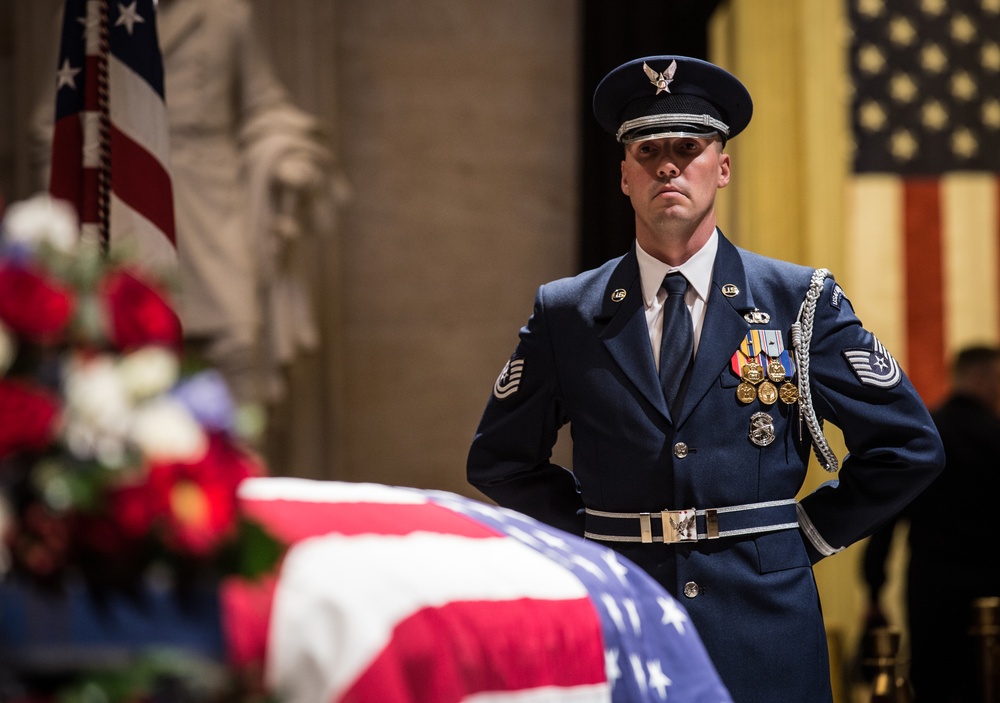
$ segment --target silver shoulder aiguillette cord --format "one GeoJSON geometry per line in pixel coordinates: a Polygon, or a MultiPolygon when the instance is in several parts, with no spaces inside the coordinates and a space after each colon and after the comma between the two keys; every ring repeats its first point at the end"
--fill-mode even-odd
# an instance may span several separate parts
{"type": "Polygon", "coordinates": [[[814,451],[822,467],[830,472],[836,472],[839,467],[837,458],[822,432],[822,420],[817,417],[812,401],[809,377],[810,346],[813,330],[813,323],[818,300],[823,290],[825,279],[831,275],[827,269],[817,269],[813,273],[806,296],[800,308],[798,319],[792,326],[791,333],[792,343],[798,368],[798,387],[800,422],[804,421],[812,438],[814,451]]]}

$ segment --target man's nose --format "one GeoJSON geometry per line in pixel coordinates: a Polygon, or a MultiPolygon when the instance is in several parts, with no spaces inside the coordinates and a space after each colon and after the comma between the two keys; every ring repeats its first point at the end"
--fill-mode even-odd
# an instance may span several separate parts
{"type": "Polygon", "coordinates": [[[658,164],[657,173],[658,177],[675,177],[679,175],[680,170],[676,163],[676,159],[672,154],[664,153],[658,164]]]}

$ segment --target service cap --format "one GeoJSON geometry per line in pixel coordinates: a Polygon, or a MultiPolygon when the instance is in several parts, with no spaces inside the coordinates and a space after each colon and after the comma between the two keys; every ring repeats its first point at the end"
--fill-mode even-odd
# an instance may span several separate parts
{"type": "Polygon", "coordinates": [[[739,80],[723,69],[703,60],[683,56],[663,55],[635,59],[616,68],[606,75],[595,90],[593,102],[594,113],[601,126],[623,144],[663,137],[692,136],[705,137],[719,135],[724,142],[740,133],[751,120],[752,103],[749,93],[739,80]]]}

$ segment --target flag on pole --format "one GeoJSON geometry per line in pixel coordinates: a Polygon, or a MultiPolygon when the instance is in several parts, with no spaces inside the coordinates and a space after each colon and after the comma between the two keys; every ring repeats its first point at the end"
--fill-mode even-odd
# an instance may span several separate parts
{"type": "Polygon", "coordinates": [[[171,264],[175,258],[173,198],[168,165],[168,136],[164,94],[163,64],[158,43],[153,0],[66,0],[56,82],[56,109],[51,162],[50,195],[75,204],[85,236],[97,237],[105,246],[121,250],[139,262],[158,265],[171,264]]]}
{"type": "Polygon", "coordinates": [[[850,234],[860,281],[871,287],[866,296],[894,309],[889,317],[898,320],[898,335],[908,374],[927,404],[935,405],[948,387],[947,358],[960,347],[972,343],[996,343],[1000,338],[1000,116],[1000,2],[993,0],[848,0],[851,28],[850,65],[853,87],[852,118],[855,149],[850,234]]]}
{"type": "Polygon", "coordinates": [[[730,700],[684,608],[646,573],[612,550],[547,526],[526,516],[448,493],[386,486],[283,478],[245,480],[238,491],[243,512],[290,546],[277,578],[251,606],[238,607],[239,589],[224,589],[225,629],[244,644],[237,661],[266,657],[266,675],[271,691],[289,703],[422,703],[526,703],[533,700],[549,703],[723,703],[730,700]]]}

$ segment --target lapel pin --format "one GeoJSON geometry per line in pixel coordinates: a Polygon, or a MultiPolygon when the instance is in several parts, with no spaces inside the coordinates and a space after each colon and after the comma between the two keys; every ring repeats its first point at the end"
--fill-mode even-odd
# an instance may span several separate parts
{"type": "Polygon", "coordinates": [[[722,292],[726,297],[731,298],[737,296],[740,292],[739,288],[735,285],[730,283],[722,286],[722,292]]]}
{"type": "Polygon", "coordinates": [[[627,293],[625,289],[618,288],[611,295],[611,300],[616,303],[622,302],[626,297],[627,293]]]}

